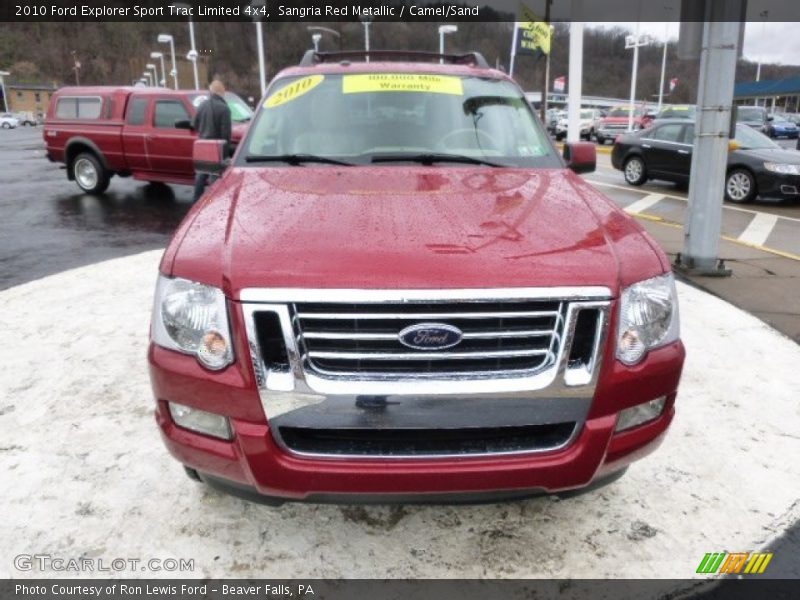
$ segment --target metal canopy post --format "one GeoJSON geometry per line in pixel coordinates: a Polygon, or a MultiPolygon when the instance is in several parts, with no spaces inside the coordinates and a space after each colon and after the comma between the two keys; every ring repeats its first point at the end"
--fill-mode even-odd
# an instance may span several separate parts
{"type": "Polygon", "coordinates": [[[689,207],[685,224],[683,253],[677,257],[676,267],[694,274],[722,276],[731,275],[719,258],[720,235],[733,97],[735,73],[745,0],[706,0],[706,16],[703,28],[694,148],[692,157],[689,193],[689,207]]]}

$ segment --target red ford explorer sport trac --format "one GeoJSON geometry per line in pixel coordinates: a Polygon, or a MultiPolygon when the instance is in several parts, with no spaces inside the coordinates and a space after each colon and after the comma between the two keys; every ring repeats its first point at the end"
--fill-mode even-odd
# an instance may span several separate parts
{"type": "Polygon", "coordinates": [[[568,144],[560,157],[515,82],[476,54],[446,56],[390,52],[310,54],[274,79],[232,161],[223,160],[220,141],[196,141],[193,155],[198,171],[222,174],[183,221],[162,258],[154,305],[149,361],[158,424],[168,449],[192,477],[241,496],[264,501],[457,501],[518,497],[605,484],[659,444],[671,421],[683,360],[675,285],[667,257],[640,226],[576,174],[594,169],[594,146],[584,143],[568,144]]]}

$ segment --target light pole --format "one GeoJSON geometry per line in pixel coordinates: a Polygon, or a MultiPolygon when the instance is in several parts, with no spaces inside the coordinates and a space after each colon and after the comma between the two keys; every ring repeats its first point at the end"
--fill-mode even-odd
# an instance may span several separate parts
{"type": "Polygon", "coordinates": [[[156,65],[153,63],[146,63],[146,68],[152,71],[153,81],[153,86],[156,87],[158,86],[158,73],[156,65]]]}
{"type": "Polygon", "coordinates": [[[0,71],[0,89],[2,92],[4,104],[5,112],[9,112],[5,86],[4,83],[4,78],[10,75],[10,72],[6,71],[0,71]]]}
{"type": "Polygon", "coordinates": [[[71,53],[74,63],[73,69],[75,73],[76,86],[80,86],[80,80],[79,73],[81,68],[81,64],[77,57],[76,51],[73,50],[71,53]]]}
{"type": "Polygon", "coordinates": [[[172,6],[182,9],[184,14],[188,15],[188,19],[190,38],[190,50],[187,54],[186,58],[191,62],[193,67],[194,85],[196,90],[200,90],[197,66],[197,60],[198,54],[196,49],[193,22],[191,17],[192,5],[185,2],[173,2],[172,6]]]}
{"type": "Polygon", "coordinates": [[[327,33],[337,38],[339,49],[342,50],[342,40],[340,32],[334,29],[326,27],[318,26],[309,26],[305,28],[313,34],[314,32],[327,33]]]}
{"type": "MultiPolygon", "coordinates": [[[[253,18],[256,28],[259,66],[260,84],[261,97],[263,98],[266,92],[267,83],[266,72],[266,62],[264,52],[264,48],[262,22],[258,16],[258,11],[254,11],[253,18]]],[[[265,0],[253,0],[250,4],[254,9],[263,9],[265,6],[265,0]]]]}
{"type": "Polygon", "coordinates": [[[143,75],[146,79],[147,84],[152,87],[153,81],[153,77],[151,72],[149,71],[145,71],[144,70],[143,75]]]}
{"type": "MultiPolygon", "coordinates": [[[[759,13],[759,16],[763,18],[761,32],[763,37],[765,30],[766,19],[769,11],[766,10],[759,13]]],[[[760,55],[757,64],[756,81],[760,81],[761,67],[761,58],[760,55]]]]}
{"type": "Polygon", "coordinates": [[[159,43],[169,43],[170,46],[172,66],[171,75],[173,79],[174,88],[175,90],[179,89],[175,54],[175,50],[174,39],[172,35],[168,34],[159,34],[157,38],[159,43]]]}
{"type": "Polygon", "coordinates": [[[160,83],[161,87],[166,87],[166,74],[164,56],[162,52],[151,52],[150,57],[154,59],[159,59],[161,66],[161,75],[160,83]]]}
{"type": "MultiPolygon", "coordinates": [[[[669,19],[665,23],[664,44],[663,49],[661,71],[659,92],[658,99],[658,111],[660,112],[663,102],[663,94],[665,79],[666,60],[667,56],[668,43],[669,19]]],[[[668,12],[672,10],[672,7],[664,6],[664,10],[668,12]]]]}
{"type": "Polygon", "coordinates": [[[456,33],[458,31],[458,27],[455,25],[442,25],[438,27],[439,39],[439,44],[440,64],[443,64],[444,61],[443,56],[445,53],[445,35],[456,33]]]}
{"type": "Polygon", "coordinates": [[[649,41],[646,35],[642,37],[639,33],[641,24],[637,22],[635,34],[626,36],[626,49],[633,48],[634,52],[632,68],[630,96],[628,122],[627,131],[632,131],[634,114],[636,89],[638,70],[638,50],[640,46],[648,45],[649,41]]]}
{"type": "Polygon", "coordinates": [[[319,52],[319,44],[322,37],[322,35],[318,33],[316,33],[311,35],[314,48],[315,52],[319,52]]]}
{"type": "Polygon", "coordinates": [[[369,62],[370,43],[370,39],[369,28],[372,22],[372,17],[365,15],[361,17],[361,21],[364,28],[364,47],[366,55],[364,61],[369,62]]]}

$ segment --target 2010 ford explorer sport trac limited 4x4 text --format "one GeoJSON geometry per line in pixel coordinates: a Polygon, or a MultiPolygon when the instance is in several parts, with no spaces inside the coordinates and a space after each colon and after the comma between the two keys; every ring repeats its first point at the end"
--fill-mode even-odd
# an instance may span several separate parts
{"type": "MultiPolygon", "coordinates": [[[[573,172],[594,169],[594,149],[585,143],[567,145],[565,161],[558,155],[516,84],[477,55],[452,56],[427,62],[343,61],[343,55],[310,55],[275,78],[232,162],[185,219],[164,254],[155,298],[149,359],[159,425],[168,448],[192,476],[235,493],[268,501],[428,501],[503,498],[573,489],[608,481],[657,445],[671,422],[683,358],[675,286],[666,256],[634,221],[573,172]]],[[[210,172],[222,168],[219,141],[197,141],[195,163],[210,172]]]]}

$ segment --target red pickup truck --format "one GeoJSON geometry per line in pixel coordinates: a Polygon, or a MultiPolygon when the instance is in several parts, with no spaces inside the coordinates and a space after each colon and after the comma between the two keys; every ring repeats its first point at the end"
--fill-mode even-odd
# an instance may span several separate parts
{"type": "MultiPolygon", "coordinates": [[[[196,136],[190,129],[191,121],[199,105],[208,98],[208,92],[154,88],[96,86],[92,87],[64,87],[55,92],[50,102],[43,132],[48,160],[65,164],[68,180],[74,180],[84,192],[98,194],[106,190],[113,175],[128,176],[145,181],[184,184],[193,184],[192,149],[196,136]]],[[[234,146],[243,137],[252,116],[252,110],[236,94],[228,93],[226,98],[232,114],[232,142],[234,146]]]]}
{"type": "Polygon", "coordinates": [[[632,126],[634,130],[638,130],[645,129],[650,126],[655,117],[654,113],[648,111],[646,106],[642,105],[638,106],[621,105],[611,108],[599,122],[595,132],[598,144],[604,145],[607,140],[614,141],[618,135],[627,132],[630,114],[633,113],[632,126]]]}
{"type": "Polygon", "coordinates": [[[310,52],[299,66],[282,71],[273,81],[229,167],[224,165],[220,141],[202,140],[194,144],[197,169],[221,175],[183,221],[162,257],[152,316],[149,362],[157,421],[167,447],[191,477],[244,496],[265,501],[389,501],[505,498],[572,489],[608,481],[659,444],[671,421],[683,360],[675,285],[667,257],[650,236],[610,200],[576,174],[595,169],[594,144],[568,143],[561,158],[515,82],[477,55],[408,54],[416,61],[388,52],[323,54],[310,52]]]}

